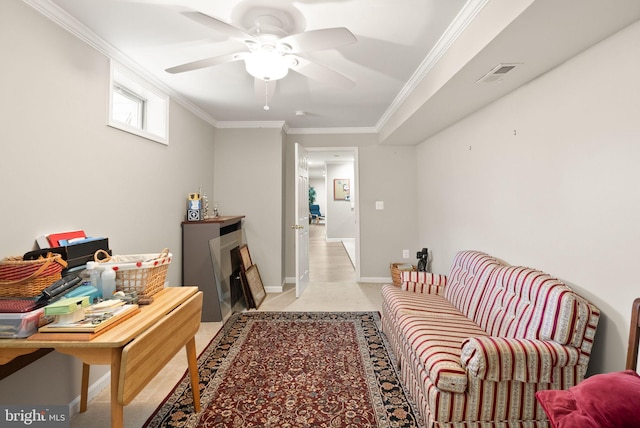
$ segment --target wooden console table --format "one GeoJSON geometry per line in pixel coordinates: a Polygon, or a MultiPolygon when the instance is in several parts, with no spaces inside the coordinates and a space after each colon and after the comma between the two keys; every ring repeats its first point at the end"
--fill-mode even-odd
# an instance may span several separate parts
{"type": "Polygon", "coordinates": [[[153,304],[142,306],[140,312],[89,341],[10,339],[0,340],[0,364],[5,364],[18,356],[28,354],[41,349],[54,349],[59,352],[77,357],[83,362],[80,412],[86,411],[90,365],[111,365],[111,427],[123,427],[123,407],[131,402],[135,397],[171,359],[184,346],[186,350],[195,411],[200,412],[199,384],[195,343],[195,335],[199,329],[202,307],[202,294],[197,287],[168,287],[155,294],[153,304]]]}

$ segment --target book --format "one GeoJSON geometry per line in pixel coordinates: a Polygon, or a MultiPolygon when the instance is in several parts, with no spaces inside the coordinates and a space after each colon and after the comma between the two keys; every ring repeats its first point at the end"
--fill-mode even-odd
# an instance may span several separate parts
{"type": "Polygon", "coordinates": [[[84,238],[87,236],[83,230],[77,230],[75,231],[63,232],[59,233],[49,234],[47,238],[51,247],[60,247],[59,240],[67,240],[75,238],[84,238]]]}
{"type": "Polygon", "coordinates": [[[95,314],[85,314],[85,318],[78,322],[62,324],[54,322],[39,328],[39,332],[60,333],[67,332],[71,333],[75,332],[82,333],[96,333],[115,323],[118,323],[132,315],[132,313],[139,310],[138,304],[126,304],[114,308],[110,311],[107,311],[95,314]]]}
{"type": "Polygon", "coordinates": [[[58,332],[57,330],[49,332],[48,331],[38,332],[28,337],[27,340],[36,341],[89,341],[108,331],[122,322],[135,315],[141,311],[138,307],[134,310],[127,313],[119,317],[113,322],[96,332],[58,332]]]}
{"type": "Polygon", "coordinates": [[[101,240],[106,238],[100,237],[77,237],[79,238],[64,239],[60,239],[58,242],[59,246],[70,246],[89,242],[101,240]]]}
{"type": "Polygon", "coordinates": [[[36,238],[36,242],[39,248],[42,249],[49,248],[50,246],[50,244],[46,236],[44,235],[40,235],[36,238]]]}
{"type": "Polygon", "coordinates": [[[62,315],[69,314],[78,310],[79,309],[87,307],[90,304],[88,296],[79,296],[59,300],[44,307],[45,315],[49,316],[52,315],[62,315]]]}

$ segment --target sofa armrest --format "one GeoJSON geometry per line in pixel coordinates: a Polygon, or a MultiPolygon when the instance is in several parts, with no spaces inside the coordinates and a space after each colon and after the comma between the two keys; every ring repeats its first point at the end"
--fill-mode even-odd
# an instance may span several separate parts
{"type": "Polygon", "coordinates": [[[552,383],[553,368],[558,367],[573,366],[578,364],[580,354],[577,348],[548,341],[514,338],[507,338],[486,336],[466,339],[462,344],[461,363],[469,375],[496,382],[513,380],[531,383],[552,383]]]}
{"type": "Polygon", "coordinates": [[[447,276],[445,275],[431,273],[429,272],[403,271],[401,274],[401,289],[418,293],[429,294],[437,294],[442,295],[444,291],[444,287],[446,286],[447,276]]]}

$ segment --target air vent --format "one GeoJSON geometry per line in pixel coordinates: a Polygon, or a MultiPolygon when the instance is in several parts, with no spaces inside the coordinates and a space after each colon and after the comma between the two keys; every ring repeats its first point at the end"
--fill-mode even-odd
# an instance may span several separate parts
{"type": "Polygon", "coordinates": [[[514,63],[507,64],[499,64],[495,67],[488,73],[478,80],[476,83],[485,82],[483,83],[499,82],[504,78],[506,74],[510,72],[520,64],[514,63]]]}

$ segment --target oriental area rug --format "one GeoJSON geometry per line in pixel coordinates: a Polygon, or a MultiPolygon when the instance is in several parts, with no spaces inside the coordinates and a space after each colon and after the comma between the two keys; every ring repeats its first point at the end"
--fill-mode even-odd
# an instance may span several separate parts
{"type": "Polygon", "coordinates": [[[146,422],[145,427],[255,427],[278,428],[320,427],[334,428],[381,427],[417,427],[423,424],[400,383],[389,345],[379,329],[379,314],[375,312],[250,312],[234,314],[198,358],[202,411],[195,412],[187,373],[146,422]]]}

